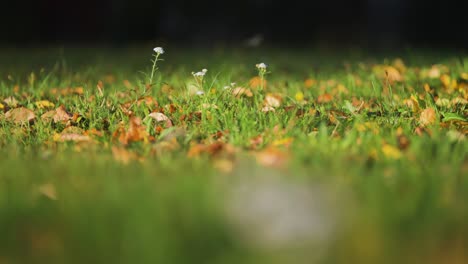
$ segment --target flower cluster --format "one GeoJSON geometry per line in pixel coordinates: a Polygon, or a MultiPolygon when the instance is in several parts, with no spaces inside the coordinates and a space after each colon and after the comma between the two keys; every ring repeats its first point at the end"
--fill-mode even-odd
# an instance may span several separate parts
{"type": "Polygon", "coordinates": [[[161,47],[156,47],[153,49],[155,53],[160,54],[164,54],[164,49],[161,47]]]}
{"type": "Polygon", "coordinates": [[[151,85],[153,84],[153,80],[155,73],[158,69],[157,64],[158,61],[162,61],[162,59],[159,59],[159,56],[165,53],[162,47],[156,47],[152,50],[157,54],[152,55],[154,56],[154,59],[152,60],[153,64],[150,77],[149,78],[149,84],[151,85]]]}
{"type": "Polygon", "coordinates": [[[192,75],[195,77],[201,77],[205,76],[205,75],[208,70],[206,69],[201,70],[203,71],[196,72],[192,72],[192,75]]]}
{"type": "Polygon", "coordinates": [[[266,70],[267,66],[266,64],[262,62],[263,63],[256,64],[256,67],[260,70],[266,70]]]}

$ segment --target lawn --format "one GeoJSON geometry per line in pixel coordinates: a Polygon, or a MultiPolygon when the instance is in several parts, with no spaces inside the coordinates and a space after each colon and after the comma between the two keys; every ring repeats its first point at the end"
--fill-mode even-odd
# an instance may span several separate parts
{"type": "Polygon", "coordinates": [[[140,46],[124,48],[75,48],[0,49],[0,263],[383,263],[468,263],[468,144],[466,138],[468,131],[468,57],[467,53],[405,50],[397,54],[372,54],[361,51],[334,52],[314,49],[247,49],[219,47],[212,49],[164,47],[165,51],[140,46]]]}

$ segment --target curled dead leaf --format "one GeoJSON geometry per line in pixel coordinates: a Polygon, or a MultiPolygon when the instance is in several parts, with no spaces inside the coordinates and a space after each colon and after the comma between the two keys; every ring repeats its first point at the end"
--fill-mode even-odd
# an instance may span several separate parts
{"type": "Polygon", "coordinates": [[[54,110],[49,111],[41,115],[41,119],[45,122],[47,122],[54,121],[52,122],[57,123],[61,122],[65,123],[72,119],[73,115],[71,113],[67,112],[64,106],[62,104],[61,106],[54,110]]]}
{"type": "Polygon", "coordinates": [[[235,97],[240,98],[242,96],[252,97],[253,96],[253,92],[252,94],[251,90],[241,87],[236,87],[238,88],[233,89],[232,93],[235,97]]]}
{"type": "Polygon", "coordinates": [[[22,107],[18,108],[12,109],[5,113],[5,119],[8,121],[18,124],[33,123],[36,117],[33,111],[24,107],[22,107]]]}
{"type": "Polygon", "coordinates": [[[435,123],[437,119],[436,112],[433,108],[426,108],[421,112],[419,120],[420,125],[424,127],[435,123]]]}
{"type": "Polygon", "coordinates": [[[149,114],[149,117],[153,118],[157,122],[164,122],[167,128],[168,127],[172,127],[173,125],[172,121],[165,115],[162,113],[158,112],[154,112],[149,114]]]}
{"type": "Polygon", "coordinates": [[[276,108],[280,106],[281,105],[282,97],[276,94],[270,94],[270,93],[265,96],[264,105],[264,106],[276,108]]]}
{"type": "Polygon", "coordinates": [[[119,141],[122,145],[127,145],[132,142],[140,142],[138,141],[149,142],[149,135],[147,131],[146,132],[146,127],[142,124],[142,120],[138,117],[130,117],[130,124],[128,130],[125,129],[125,124],[121,123],[118,129],[113,133],[112,138],[119,141]]]}

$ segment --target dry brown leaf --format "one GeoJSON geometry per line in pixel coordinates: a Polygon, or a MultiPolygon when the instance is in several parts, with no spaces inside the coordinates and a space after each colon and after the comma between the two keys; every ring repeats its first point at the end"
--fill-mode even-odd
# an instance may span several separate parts
{"type": "Polygon", "coordinates": [[[238,98],[242,96],[252,97],[253,95],[253,93],[248,89],[242,87],[238,87],[234,89],[233,88],[232,94],[236,97],[238,98]]]}
{"type": "Polygon", "coordinates": [[[435,123],[437,119],[436,112],[433,108],[425,108],[421,113],[419,120],[420,125],[424,127],[435,123]]]}
{"type": "Polygon", "coordinates": [[[276,94],[268,94],[265,96],[264,105],[264,106],[269,107],[277,108],[281,105],[282,97],[276,94]]]}
{"type": "Polygon", "coordinates": [[[18,105],[18,101],[12,96],[8,97],[3,101],[3,102],[11,108],[16,108],[18,105]]]}
{"type": "Polygon", "coordinates": [[[401,82],[403,81],[403,77],[399,71],[394,67],[390,66],[384,68],[385,73],[385,77],[388,82],[392,83],[397,82],[401,82]]]}
{"type": "Polygon", "coordinates": [[[91,141],[91,139],[87,134],[86,136],[84,130],[78,127],[72,126],[66,128],[59,134],[55,134],[53,140],[59,142],[64,142],[68,141],[77,142],[87,142],[91,141]]]}
{"type": "Polygon", "coordinates": [[[150,138],[145,126],[142,123],[141,119],[138,117],[131,117],[130,120],[130,124],[128,130],[126,130],[124,125],[125,124],[121,123],[118,129],[113,133],[112,137],[114,140],[118,140],[121,144],[126,145],[132,142],[137,142],[142,141],[147,142],[150,138]]]}
{"type": "Polygon", "coordinates": [[[165,115],[163,113],[155,112],[154,112],[149,114],[149,117],[153,118],[157,122],[164,122],[167,128],[168,127],[172,127],[173,125],[172,121],[165,115]]]}
{"type": "Polygon", "coordinates": [[[50,122],[52,119],[54,123],[58,123],[61,122],[65,123],[72,119],[73,115],[67,112],[64,106],[62,104],[61,106],[54,110],[49,111],[45,113],[41,116],[41,119],[46,122],[50,122]]]}
{"type": "Polygon", "coordinates": [[[56,189],[54,185],[50,183],[45,183],[47,184],[43,184],[38,187],[38,192],[48,198],[52,200],[57,200],[57,194],[56,189]]]}
{"type": "Polygon", "coordinates": [[[12,109],[5,113],[5,119],[8,121],[13,122],[17,124],[21,124],[30,123],[34,122],[36,116],[32,110],[22,107],[18,108],[12,109]]]}

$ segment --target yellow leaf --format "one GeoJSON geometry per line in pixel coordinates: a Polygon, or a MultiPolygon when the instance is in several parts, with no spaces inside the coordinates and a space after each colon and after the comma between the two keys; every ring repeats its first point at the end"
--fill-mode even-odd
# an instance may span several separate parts
{"type": "Polygon", "coordinates": [[[4,109],[4,105],[0,103],[0,109],[4,109]]]}
{"type": "Polygon", "coordinates": [[[296,101],[300,102],[304,101],[304,94],[300,91],[296,93],[295,96],[296,101]]]}
{"type": "Polygon", "coordinates": [[[402,154],[400,150],[397,148],[388,144],[384,144],[382,147],[382,151],[385,156],[390,159],[397,159],[401,158],[402,154]]]}
{"type": "Polygon", "coordinates": [[[36,106],[40,109],[47,108],[51,108],[55,106],[55,104],[47,100],[41,100],[36,102],[35,101],[36,106]]]}
{"type": "Polygon", "coordinates": [[[435,110],[432,108],[425,108],[421,113],[419,121],[421,126],[426,126],[435,123],[436,119],[437,119],[435,110]]]}
{"type": "Polygon", "coordinates": [[[399,71],[395,68],[390,66],[386,67],[385,66],[384,72],[385,70],[385,75],[387,79],[390,83],[396,82],[400,82],[403,81],[403,78],[399,71]]]}
{"type": "Polygon", "coordinates": [[[292,144],[293,140],[293,138],[286,138],[282,139],[279,139],[275,140],[272,142],[272,146],[278,147],[279,146],[283,146],[288,147],[292,144]]]}
{"type": "Polygon", "coordinates": [[[440,75],[440,80],[444,87],[449,88],[451,83],[451,79],[449,75],[445,74],[444,73],[441,77],[440,75]]]}

